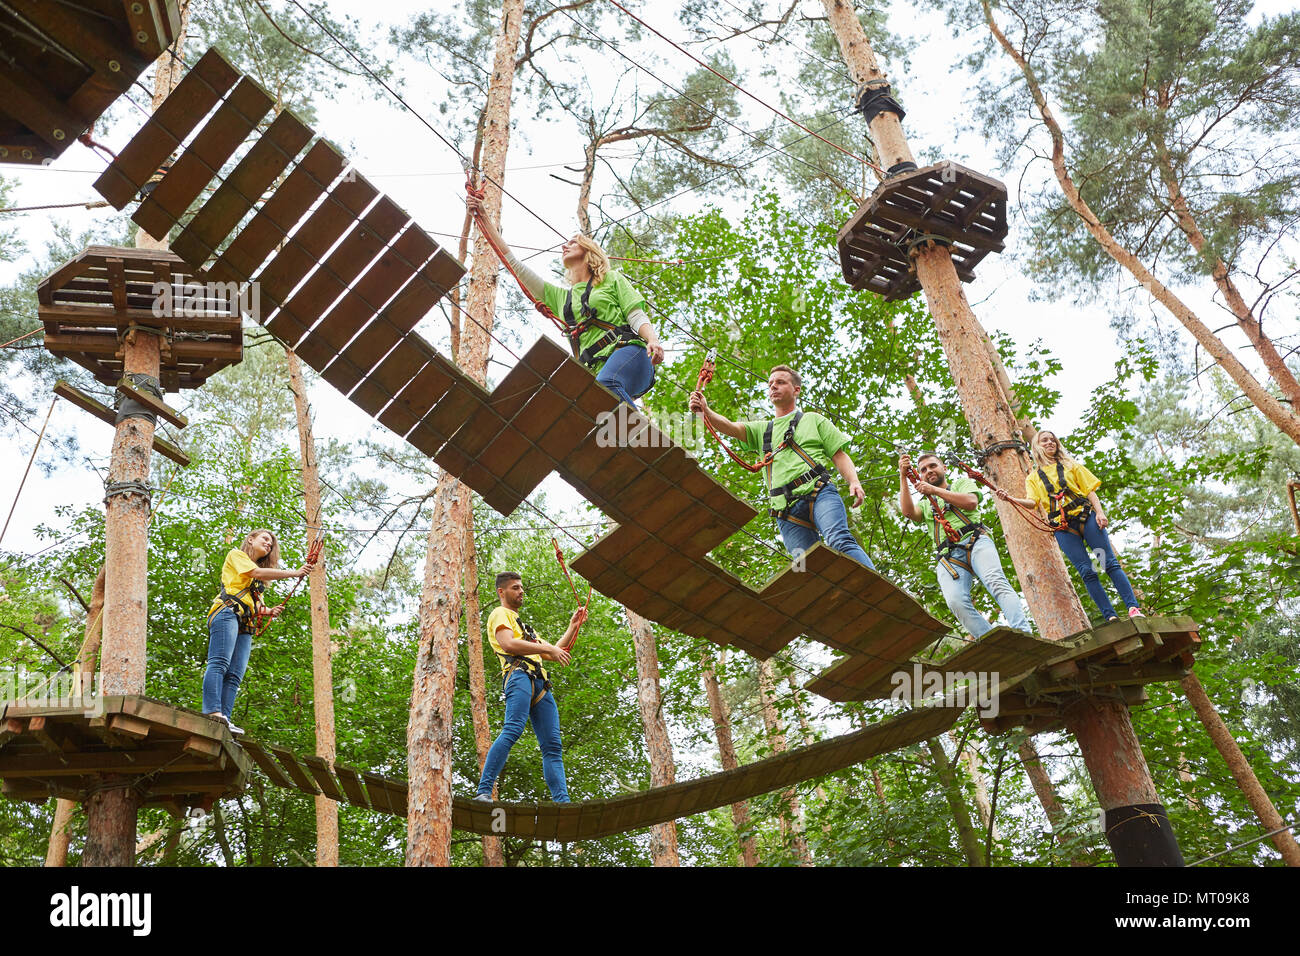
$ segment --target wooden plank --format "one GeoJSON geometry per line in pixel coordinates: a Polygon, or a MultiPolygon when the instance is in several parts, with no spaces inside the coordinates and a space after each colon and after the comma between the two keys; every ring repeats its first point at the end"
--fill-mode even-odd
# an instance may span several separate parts
{"type": "MultiPolygon", "coordinates": [[[[318,140],[248,223],[229,244],[210,269],[212,275],[224,280],[248,281],[272,252],[280,246],[307,211],[324,193],[346,164],[341,155],[326,141],[318,140]]],[[[266,288],[262,294],[277,304],[280,298],[266,288]]]]}
{"type": "Polygon", "coordinates": [[[150,733],[152,726],[150,722],[127,714],[114,714],[109,717],[107,723],[108,729],[121,736],[137,741],[145,739],[150,733]]]}
{"type": "Polygon", "coordinates": [[[335,801],[346,802],[347,798],[337,783],[331,770],[331,765],[321,757],[314,755],[301,755],[299,759],[307,768],[324,795],[335,801]]]}
{"type": "Polygon", "coordinates": [[[372,806],[367,798],[358,772],[352,767],[336,763],[332,766],[336,777],[349,803],[362,808],[368,809],[372,806]]]}
{"type": "Polygon", "coordinates": [[[138,191],[228,90],[237,82],[239,75],[212,47],[185,75],[146,123],[95,182],[94,187],[114,208],[121,210],[132,200],[138,191]]]}
{"type": "Polygon", "coordinates": [[[240,79],[233,90],[136,210],[133,220],[153,236],[165,236],[184,216],[192,204],[272,107],[273,101],[255,82],[245,76],[240,79]]]}
{"type": "Polygon", "coordinates": [[[315,134],[289,110],[284,110],[273,121],[265,134],[258,139],[225,181],[215,191],[171,244],[170,249],[196,269],[200,268],[257,202],[315,134]]]}
{"type": "Polygon", "coordinates": [[[34,716],[28,721],[27,732],[39,742],[43,749],[62,760],[65,749],[64,742],[55,739],[50,732],[49,718],[42,716],[34,716]]]}
{"type": "Polygon", "coordinates": [[[162,401],[151,394],[136,387],[128,378],[124,377],[117,385],[117,389],[127,397],[139,403],[177,427],[183,428],[188,425],[187,417],[173,410],[162,401]]]}
{"type": "Polygon", "coordinates": [[[183,751],[194,756],[214,761],[221,757],[224,749],[220,741],[196,735],[192,735],[185,740],[183,751]]]}
{"type": "Polygon", "coordinates": [[[73,111],[60,99],[51,93],[43,81],[26,70],[16,59],[7,57],[0,61],[0,100],[4,105],[4,111],[25,126],[51,148],[49,154],[58,155],[71,142],[87,130],[89,123],[73,111]]]}
{"type": "MultiPolygon", "coordinates": [[[[105,422],[115,426],[116,422],[116,412],[72,386],[64,380],[56,384],[54,393],[105,422]]],[[[191,460],[176,446],[156,435],[152,441],[154,450],[180,465],[187,467],[191,460]]]]}
{"type": "Polygon", "coordinates": [[[155,771],[166,772],[212,771],[209,761],[196,758],[176,759],[179,749],[176,745],[133,751],[77,752],[17,756],[11,753],[12,747],[0,754],[0,777],[12,779],[51,777],[73,777],[97,773],[141,774],[155,771]]]}
{"type": "Polygon", "coordinates": [[[7,0],[9,5],[51,37],[67,48],[75,50],[77,57],[94,71],[97,81],[119,93],[129,90],[134,78],[144,72],[150,62],[134,50],[118,45],[116,31],[104,29],[102,21],[85,16],[75,8],[37,0],[7,0]]]}
{"type": "Polygon", "coordinates": [[[295,783],[285,774],[267,751],[257,742],[247,738],[240,738],[238,744],[267,776],[273,784],[286,789],[297,789],[295,783]]]}
{"type": "Polygon", "coordinates": [[[394,807],[388,792],[387,782],[382,776],[368,772],[363,772],[363,776],[366,782],[366,789],[371,807],[381,812],[394,813],[394,807]]]}
{"type": "Polygon", "coordinates": [[[292,781],[295,788],[316,796],[321,792],[308,776],[294,754],[285,748],[273,745],[267,745],[267,749],[276,757],[292,781]]]}

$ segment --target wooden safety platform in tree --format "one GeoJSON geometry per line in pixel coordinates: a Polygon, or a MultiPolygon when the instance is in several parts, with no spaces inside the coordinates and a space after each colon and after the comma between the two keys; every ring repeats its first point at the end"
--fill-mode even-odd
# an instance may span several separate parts
{"type": "Polygon", "coordinates": [[[1195,654],[1201,642],[1196,621],[1187,616],[1169,617],[1139,618],[1112,622],[1065,639],[1070,648],[1001,691],[998,716],[980,721],[988,733],[1000,733],[1022,728],[1034,734],[1062,729],[1062,710],[1083,695],[1109,694],[1118,696],[1132,707],[1148,700],[1145,685],[1179,680],[1191,673],[1195,654]]]}
{"type": "MultiPolygon", "coordinates": [[[[875,756],[900,749],[945,732],[955,723],[962,707],[928,706],[886,718],[861,730],[706,777],[611,798],[566,804],[544,803],[486,803],[459,796],[453,799],[453,828],[488,835],[508,835],[562,841],[596,839],[686,817],[850,767],[875,756]]],[[[320,794],[370,810],[406,816],[408,783],[400,778],[383,776],[243,738],[239,742],[272,784],[312,795],[320,794]]]]}
{"type": "Polygon", "coordinates": [[[884,180],[838,234],[838,246],[844,278],[851,287],[878,293],[888,301],[907,298],[921,288],[909,250],[929,239],[949,246],[956,270],[963,282],[973,281],[975,267],[991,252],[1002,252],[1008,230],[1006,185],[952,162],[943,162],[884,180]]]}
{"type": "Polygon", "coordinates": [[[76,4],[51,0],[6,0],[0,4],[0,51],[5,65],[0,70],[0,162],[42,164],[57,158],[107,110],[173,42],[180,27],[179,0],[80,0],[76,4]]]}
{"type": "Polygon", "coordinates": [[[145,249],[91,246],[40,282],[37,288],[38,314],[45,327],[44,345],[52,354],[69,359],[90,371],[101,384],[117,386],[123,376],[123,337],[134,328],[161,337],[161,386],[166,392],[199,387],[214,373],[242,359],[240,289],[236,286],[199,283],[189,265],[171,252],[145,249]]]}
{"type": "Polygon", "coordinates": [[[210,806],[212,800],[240,790],[253,764],[235,743],[225,725],[196,712],[142,696],[79,697],[59,700],[52,694],[46,701],[36,699],[0,704],[0,792],[9,799],[45,802],[52,796],[82,802],[109,776],[127,777],[143,796],[143,805],[164,807],[177,814],[187,806],[210,806]]]}

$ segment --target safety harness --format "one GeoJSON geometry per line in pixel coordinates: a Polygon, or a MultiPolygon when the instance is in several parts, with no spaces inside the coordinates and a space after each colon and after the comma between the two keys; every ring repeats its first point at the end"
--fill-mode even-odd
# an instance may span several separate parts
{"type": "MultiPolygon", "coordinates": [[[[959,536],[955,541],[945,534],[941,536],[941,526],[937,516],[933,523],[933,532],[936,549],[936,559],[952,576],[955,581],[959,576],[951,565],[956,565],[973,574],[970,557],[973,547],[981,535],[987,533],[988,529],[983,524],[971,521],[965,513],[948,502],[944,502],[943,516],[955,515],[959,523],[957,531],[959,536]],[[958,552],[964,553],[964,557],[959,557],[958,552]],[[966,540],[968,532],[971,536],[966,540]]],[[[932,503],[932,515],[938,515],[934,512],[932,503]]]]}
{"type": "Polygon", "coordinates": [[[1082,537],[1085,524],[1093,509],[1087,498],[1080,496],[1070,488],[1065,478],[1063,463],[1058,460],[1056,464],[1058,483],[1059,487],[1054,487],[1047,474],[1041,467],[1036,470],[1053,506],[1048,510],[1048,522],[1055,531],[1068,531],[1082,537]]]}
{"type": "Polygon", "coordinates": [[[220,605],[213,607],[207,618],[209,625],[215,615],[225,608],[232,608],[235,612],[238,622],[238,633],[254,633],[254,609],[243,603],[242,598],[246,596],[252,596],[254,607],[265,590],[265,583],[254,579],[249,585],[233,593],[227,591],[223,583],[218,598],[220,605]]]}
{"type": "Polygon", "coordinates": [[[575,358],[584,366],[593,370],[600,364],[599,355],[608,347],[616,343],[620,346],[640,342],[640,338],[629,324],[616,325],[600,319],[595,309],[588,303],[592,285],[589,281],[583,291],[580,302],[582,320],[578,322],[573,309],[573,291],[571,287],[567,292],[564,306],[565,334],[569,337],[570,346],[575,358]],[[605,334],[585,348],[579,348],[582,333],[593,327],[605,330],[605,334]]]}
{"type": "Polygon", "coordinates": [[[781,444],[773,451],[773,437],[775,420],[768,422],[764,433],[763,450],[770,499],[786,498],[786,505],[781,511],[771,507],[770,515],[774,518],[791,522],[815,530],[816,526],[813,520],[813,503],[822,489],[831,482],[832,478],[827,468],[813,459],[795,440],[795,431],[803,415],[802,410],[796,410],[789,423],[781,444]],[[783,449],[790,449],[809,466],[808,470],[794,479],[778,487],[772,487],[772,471],[775,453],[783,449]],[[803,500],[809,501],[809,521],[791,516],[790,512],[794,505],[803,500]],[[812,489],[802,494],[795,495],[794,490],[813,480],[815,484],[812,489]]]}
{"type": "MultiPolygon", "coordinates": [[[[546,677],[540,663],[520,655],[508,655],[503,652],[497,651],[505,666],[502,677],[502,691],[504,696],[509,678],[515,671],[522,671],[529,677],[532,693],[530,706],[537,703],[551,687],[551,682],[546,677]],[[538,691],[539,680],[542,686],[538,691]]],[[[539,644],[536,632],[531,626],[520,619],[519,624],[526,639],[539,644]]]]}

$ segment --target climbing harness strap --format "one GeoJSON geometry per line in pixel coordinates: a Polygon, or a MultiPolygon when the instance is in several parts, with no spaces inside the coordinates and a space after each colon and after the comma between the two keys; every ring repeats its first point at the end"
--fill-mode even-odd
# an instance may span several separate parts
{"type": "Polygon", "coordinates": [[[249,585],[233,593],[227,591],[223,584],[217,599],[222,602],[211,610],[207,618],[209,624],[218,612],[226,607],[234,610],[238,621],[240,633],[253,633],[254,609],[243,603],[242,597],[251,596],[255,605],[265,589],[264,582],[253,580],[249,585]]]}
{"type": "Polygon", "coordinates": [[[763,459],[770,499],[784,498],[787,502],[783,509],[770,508],[769,513],[773,518],[790,521],[801,526],[816,530],[812,507],[817,495],[833,480],[826,467],[815,460],[795,442],[795,431],[804,414],[801,410],[796,410],[790,421],[780,446],[773,450],[773,436],[776,420],[769,421],[765,429],[763,441],[763,459]],[[772,471],[776,453],[787,448],[795,452],[809,467],[803,474],[779,487],[772,487],[772,471]],[[809,521],[793,517],[789,513],[794,505],[805,500],[809,501],[809,521]],[[809,482],[815,482],[814,488],[797,496],[793,491],[809,482]]]}
{"type": "Polygon", "coordinates": [[[1036,470],[1052,505],[1048,513],[1048,522],[1054,531],[1068,531],[1082,537],[1084,526],[1093,509],[1088,499],[1080,496],[1070,488],[1065,478],[1063,462],[1057,461],[1056,466],[1059,487],[1054,487],[1046,472],[1041,467],[1036,470]]]}
{"type": "MultiPolygon", "coordinates": [[[[505,665],[502,676],[502,692],[504,697],[510,676],[517,671],[523,671],[529,679],[531,692],[530,706],[537,703],[551,688],[551,683],[544,674],[540,663],[519,655],[508,655],[502,652],[497,652],[505,665]],[[538,681],[542,686],[538,691],[538,681]]],[[[525,638],[533,642],[539,642],[535,630],[528,624],[520,620],[519,624],[525,638]]]]}
{"type": "Polygon", "coordinates": [[[602,352],[615,343],[632,344],[640,338],[628,324],[616,325],[601,320],[589,302],[592,284],[588,282],[581,295],[580,308],[583,318],[579,323],[572,307],[573,291],[571,287],[567,292],[564,307],[564,317],[571,348],[578,361],[589,369],[593,369],[603,362],[602,352]],[[580,340],[583,333],[590,327],[605,329],[605,334],[586,347],[580,350],[580,340]]]}

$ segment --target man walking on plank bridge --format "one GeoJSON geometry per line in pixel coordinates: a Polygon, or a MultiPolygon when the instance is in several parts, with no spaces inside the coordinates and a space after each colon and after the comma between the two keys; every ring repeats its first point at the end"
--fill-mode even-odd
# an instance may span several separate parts
{"type": "Polygon", "coordinates": [[[873,562],[849,529],[847,511],[835,487],[829,466],[833,465],[846,482],[855,507],[860,507],[865,497],[855,466],[845,449],[850,439],[820,413],[797,410],[796,403],[801,387],[801,377],[787,365],[778,365],[769,373],[769,398],[778,416],[773,421],[733,422],[712,410],[700,389],[690,395],[690,410],[705,417],[715,430],[741,441],[741,447],[764,456],[761,460],[770,499],[770,514],[776,519],[785,547],[796,559],[820,539],[832,548],[874,570],[873,562]]]}
{"type": "Polygon", "coordinates": [[[913,471],[910,456],[904,454],[899,458],[900,480],[899,508],[905,517],[918,523],[931,519],[937,553],[936,577],[948,607],[971,636],[978,639],[993,627],[974,605],[971,597],[976,575],[997,602],[1011,628],[1027,632],[1031,630],[1021,599],[1005,576],[998,551],[987,528],[967,517],[981,504],[982,491],[973,479],[961,474],[949,485],[942,460],[933,452],[922,452],[913,471]],[[918,507],[909,490],[909,476],[923,498],[918,507]]]}
{"type": "Polygon", "coordinates": [[[564,635],[553,645],[541,640],[530,626],[520,620],[518,612],[525,598],[521,575],[513,570],[497,574],[496,583],[500,605],[489,614],[486,627],[490,645],[501,661],[506,710],[502,730],[486,756],[475,799],[491,801],[493,788],[511,750],[522,734],[526,720],[530,721],[542,754],[544,779],[555,803],[569,802],[562,756],[558,711],[546,670],[542,664],[543,658],[566,665],[570,658],[569,649],[587,615],[585,606],[576,610],[564,635]]]}

